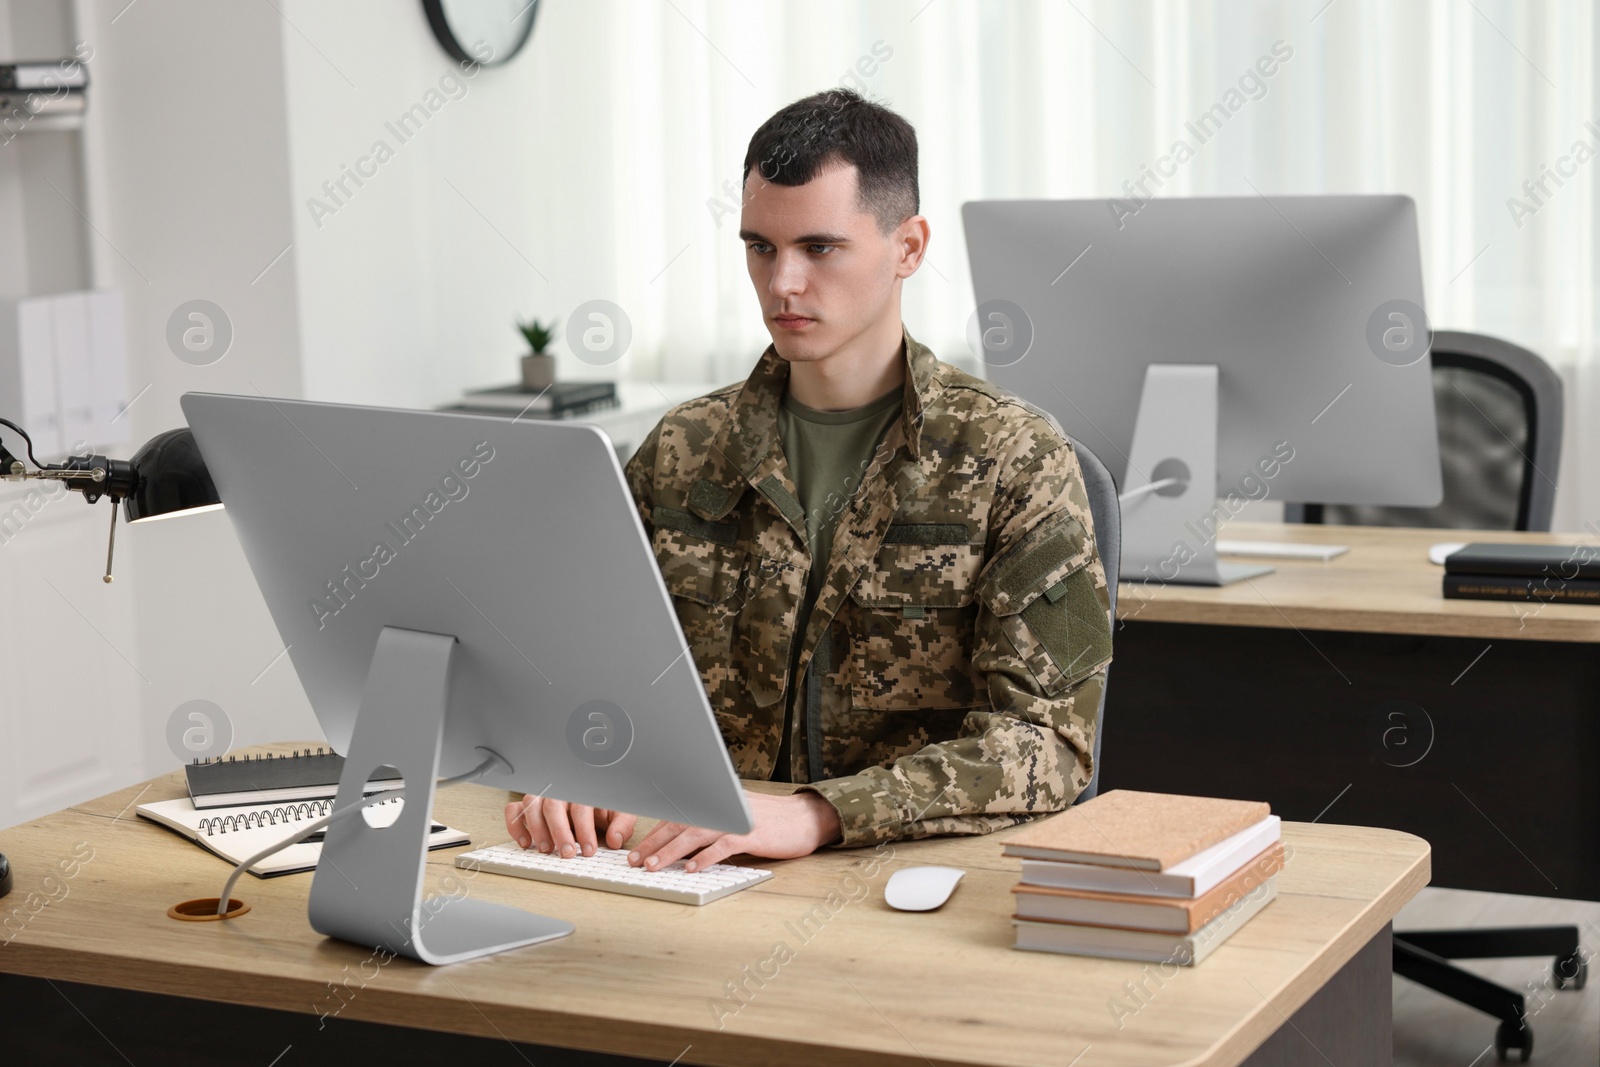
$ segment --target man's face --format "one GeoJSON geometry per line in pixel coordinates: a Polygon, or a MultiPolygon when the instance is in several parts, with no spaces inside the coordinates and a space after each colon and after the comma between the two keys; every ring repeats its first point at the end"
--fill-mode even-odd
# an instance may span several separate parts
{"type": "Polygon", "coordinates": [[[915,261],[908,266],[904,224],[887,234],[880,233],[875,215],[862,210],[857,199],[857,170],[852,163],[827,166],[803,186],[785,186],[766,182],[753,167],[746,183],[740,235],[746,244],[747,266],[778,355],[791,362],[814,362],[830,356],[890,314],[898,315],[894,297],[896,281],[915,270],[915,261]]]}

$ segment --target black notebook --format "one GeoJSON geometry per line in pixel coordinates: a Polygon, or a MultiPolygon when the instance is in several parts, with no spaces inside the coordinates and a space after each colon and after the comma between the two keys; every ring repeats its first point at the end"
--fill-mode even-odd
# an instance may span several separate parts
{"type": "Polygon", "coordinates": [[[1442,595],[1448,599],[1471,599],[1533,601],[1544,603],[1575,603],[1600,605],[1600,580],[1523,576],[1463,574],[1445,574],[1442,595]]]}
{"type": "Polygon", "coordinates": [[[518,385],[468,391],[459,402],[461,406],[554,415],[584,411],[616,403],[616,385],[610,381],[556,382],[543,390],[529,391],[518,385]]]}
{"type": "MultiPolygon", "coordinates": [[[[336,753],[318,748],[315,752],[309,749],[287,756],[227,757],[207,762],[196,762],[185,767],[187,782],[193,806],[198,809],[331,798],[335,796],[344,765],[344,758],[336,753]]],[[[367,781],[364,792],[368,794],[399,786],[401,778],[398,772],[388,772],[367,781]]]]}
{"type": "Polygon", "coordinates": [[[1583,579],[1600,579],[1600,546],[1485,543],[1470,543],[1445,558],[1446,574],[1547,578],[1558,580],[1583,579]]]}

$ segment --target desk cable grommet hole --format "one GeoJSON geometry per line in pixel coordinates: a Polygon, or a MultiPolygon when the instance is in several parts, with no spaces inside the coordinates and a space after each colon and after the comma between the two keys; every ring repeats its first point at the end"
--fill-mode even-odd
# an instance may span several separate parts
{"type": "Polygon", "coordinates": [[[237,898],[229,897],[229,910],[223,914],[218,913],[219,898],[212,897],[185,901],[168,908],[167,917],[181,921],[202,922],[236,918],[243,915],[251,910],[250,906],[237,898]]]}

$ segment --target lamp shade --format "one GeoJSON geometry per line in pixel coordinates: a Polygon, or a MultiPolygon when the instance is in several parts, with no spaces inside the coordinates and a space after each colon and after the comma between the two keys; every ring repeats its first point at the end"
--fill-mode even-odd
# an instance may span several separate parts
{"type": "Polygon", "coordinates": [[[221,506],[221,499],[191,431],[186,427],[162,433],[148,441],[130,461],[134,476],[134,487],[124,501],[125,518],[131,523],[198,509],[214,509],[221,506]]]}

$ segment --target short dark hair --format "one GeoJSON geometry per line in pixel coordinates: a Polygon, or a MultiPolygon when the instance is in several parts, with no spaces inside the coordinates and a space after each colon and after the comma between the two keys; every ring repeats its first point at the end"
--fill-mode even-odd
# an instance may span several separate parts
{"type": "Polygon", "coordinates": [[[834,88],[805,97],[776,112],[752,135],[744,162],[743,178],[747,182],[753,168],[764,181],[787,186],[805,185],[827,166],[842,163],[854,164],[858,175],[858,196],[861,209],[876,215],[880,231],[886,233],[919,210],[917,137],[914,128],[900,115],[847,89],[834,88]]]}

